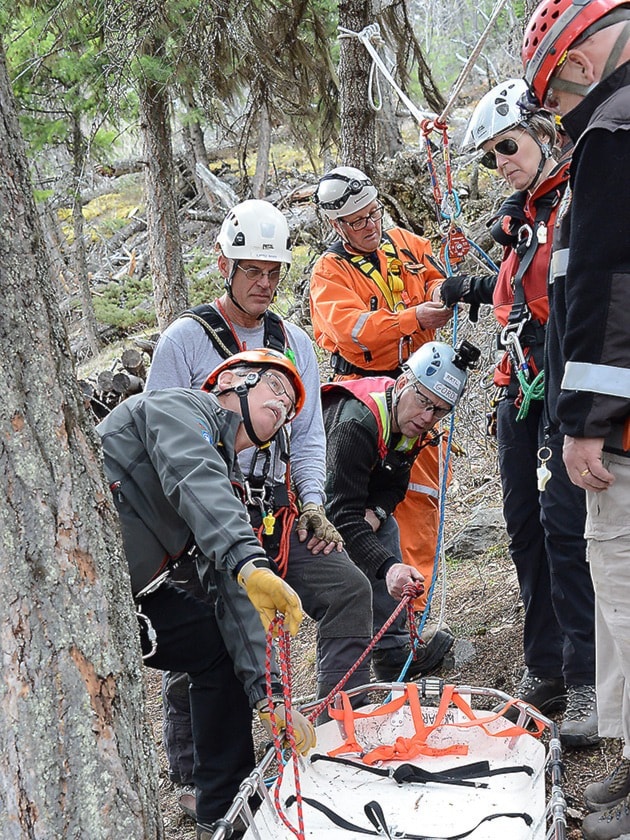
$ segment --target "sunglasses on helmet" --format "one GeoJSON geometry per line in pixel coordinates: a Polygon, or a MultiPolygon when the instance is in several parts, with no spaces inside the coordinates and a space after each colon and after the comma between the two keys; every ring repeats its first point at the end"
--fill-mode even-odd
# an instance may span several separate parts
{"type": "Polygon", "coordinates": [[[489,169],[494,170],[498,168],[496,153],[506,156],[514,156],[519,150],[519,146],[515,139],[507,138],[498,142],[493,149],[485,153],[480,160],[481,165],[489,169]]]}
{"type": "Polygon", "coordinates": [[[369,179],[363,179],[349,178],[338,173],[325,176],[321,179],[320,184],[326,180],[337,180],[346,181],[347,185],[342,195],[334,200],[321,202],[317,200],[317,194],[315,194],[316,203],[324,210],[337,210],[344,206],[350,196],[359,194],[366,187],[372,186],[372,181],[369,179]]]}

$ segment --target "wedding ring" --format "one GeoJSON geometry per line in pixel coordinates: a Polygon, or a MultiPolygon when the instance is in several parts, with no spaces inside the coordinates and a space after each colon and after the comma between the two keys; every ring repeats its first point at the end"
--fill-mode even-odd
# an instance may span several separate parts
{"type": "Polygon", "coordinates": [[[590,469],[587,467],[582,471],[580,472],[580,476],[583,477],[590,473],[590,469]]]}

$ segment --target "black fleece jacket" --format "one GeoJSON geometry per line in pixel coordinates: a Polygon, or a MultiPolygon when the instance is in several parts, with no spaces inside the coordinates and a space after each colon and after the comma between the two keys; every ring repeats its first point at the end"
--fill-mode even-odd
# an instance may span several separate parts
{"type": "MultiPolygon", "coordinates": [[[[576,144],[570,170],[570,200],[561,204],[554,241],[554,255],[569,247],[565,276],[557,276],[552,286],[550,336],[548,336],[549,376],[546,387],[559,388],[566,361],[630,369],[630,62],[626,62],[603,81],[575,108],[563,118],[563,125],[576,144]]],[[[561,390],[557,402],[557,418],[561,432],[574,437],[606,437],[630,415],[630,399],[585,391],[561,390]]]]}

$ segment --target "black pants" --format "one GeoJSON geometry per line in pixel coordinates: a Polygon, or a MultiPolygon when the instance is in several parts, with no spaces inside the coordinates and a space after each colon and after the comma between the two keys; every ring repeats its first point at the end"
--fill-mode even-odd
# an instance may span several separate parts
{"type": "Polygon", "coordinates": [[[567,685],[594,684],[594,596],[586,555],[586,544],[584,539],[585,493],[570,482],[562,460],[563,435],[557,434],[545,442],[551,451],[551,459],[546,463],[552,474],[542,494],[537,489],[537,452],[542,439],[542,402],[532,402],[526,419],[516,421],[517,410],[511,398],[499,402],[497,432],[499,448],[499,464],[503,489],[504,514],[510,539],[510,553],[516,568],[525,614],[523,641],[525,663],[534,676],[553,678],[563,676],[567,685]]]}
{"type": "MultiPolygon", "coordinates": [[[[224,815],[237,791],[241,781],[253,769],[255,761],[251,728],[251,710],[241,682],[236,678],[232,661],[227,652],[217,625],[212,605],[166,582],[154,593],[143,598],[138,607],[148,618],[157,634],[157,650],[144,662],[147,666],[162,670],[187,672],[190,677],[190,697],[194,758],[193,781],[197,789],[197,817],[199,822],[208,823],[224,815]]],[[[140,619],[142,648],[145,654],[150,650],[146,622],[140,619]]]]}

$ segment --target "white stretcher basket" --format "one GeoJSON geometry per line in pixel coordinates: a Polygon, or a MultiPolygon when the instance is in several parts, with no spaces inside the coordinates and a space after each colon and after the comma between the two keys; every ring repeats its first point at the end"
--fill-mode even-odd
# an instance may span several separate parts
{"type": "MultiPolygon", "coordinates": [[[[297,757],[305,840],[368,840],[372,837],[396,840],[442,840],[448,838],[471,840],[566,840],[566,803],[562,788],[561,747],[556,724],[531,706],[494,688],[455,686],[452,694],[465,700],[479,719],[494,717],[491,711],[477,709],[477,705],[496,707],[511,701],[520,714],[516,725],[523,728],[535,720],[543,727],[542,739],[528,733],[503,737],[499,733],[515,724],[502,717],[483,725],[493,736],[478,725],[464,728],[440,725],[427,742],[438,748],[467,744],[468,755],[424,756],[404,761],[387,761],[376,765],[377,773],[363,765],[359,756],[348,754],[340,764],[326,754],[345,743],[342,722],[331,720],[316,727],[318,745],[305,757],[297,757]],[[461,776],[465,783],[427,780],[425,772],[461,776]],[[392,775],[403,763],[405,774],[420,775],[425,779],[399,782],[392,775]],[[486,762],[473,776],[467,776],[469,765],[486,762]]],[[[251,774],[244,780],[230,808],[211,836],[213,840],[228,840],[234,820],[239,816],[247,827],[244,840],[290,840],[297,836],[285,825],[274,806],[274,789],[266,786],[265,777],[274,766],[274,751],[271,747],[251,774]],[[249,801],[257,793],[263,800],[254,815],[249,801]]],[[[414,728],[408,705],[389,715],[354,721],[358,742],[370,748],[413,736],[414,728]]],[[[280,778],[279,800],[286,819],[297,829],[298,817],[294,758],[289,759],[280,778]]],[[[445,687],[443,679],[427,678],[417,681],[425,725],[432,724],[445,687]]],[[[393,697],[405,688],[402,683],[372,683],[347,691],[349,697],[387,692],[393,697]]],[[[469,720],[453,703],[445,716],[445,723],[469,720]]],[[[306,715],[318,705],[315,701],[300,708],[306,715]]],[[[354,710],[360,712],[376,709],[378,702],[354,710]]]]}

